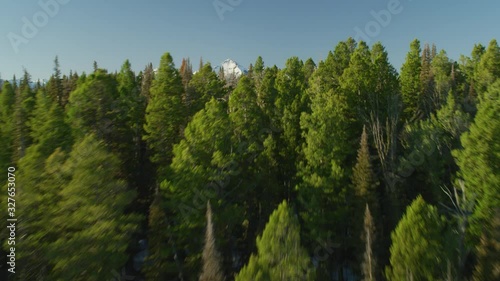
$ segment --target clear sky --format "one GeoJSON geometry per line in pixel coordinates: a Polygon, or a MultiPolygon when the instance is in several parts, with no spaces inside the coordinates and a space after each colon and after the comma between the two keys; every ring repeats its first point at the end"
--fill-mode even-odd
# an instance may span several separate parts
{"type": "Polygon", "coordinates": [[[424,43],[435,43],[439,49],[445,49],[450,57],[457,60],[460,54],[469,54],[475,43],[487,44],[493,38],[500,40],[500,0],[320,0],[106,0],[1,0],[0,5],[0,74],[3,79],[10,79],[13,74],[20,76],[24,66],[34,78],[47,78],[52,74],[54,56],[58,55],[63,72],[68,74],[69,70],[91,72],[94,59],[102,67],[112,71],[118,70],[125,59],[129,59],[137,72],[150,62],[157,66],[162,53],[170,51],[178,67],[183,57],[190,57],[196,70],[200,56],[215,65],[230,57],[246,67],[260,55],[264,58],[265,64],[283,66],[288,57],[297,56],[302,59],[313,58],[316,62],[326,57],[327,53],[340,41],[357,35],[357,27],[365,33],[371,44],[380,40],[388,50],[391,61],[396,68],[400,68],[412,40],[417,37],[424,43]],[[46,11],[39,3],[59,3],[46,11]],[[373,12],[380,14],[379,23],[371,22],[376,20],[373,12]]]}

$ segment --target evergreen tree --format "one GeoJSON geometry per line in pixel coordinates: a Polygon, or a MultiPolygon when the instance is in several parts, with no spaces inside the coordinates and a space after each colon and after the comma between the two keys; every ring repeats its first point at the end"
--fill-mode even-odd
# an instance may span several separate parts
{"type": "Polygon", "coordinates": [[[280,123],[281,137],[279,141],[280,152],[279,153],[282,158],[279,161],[281,170],[280,172],[282,179],[289,193],[296,182],[296,165],[299,161],[300,149],[303,143],[302,134],[300,127],[300,113],[309,111],[308,99],[306,91],[306,81],[303,66],[303,62],[297,57],[292,57],[287,60],[285,68],[279,71],[276,80],[277,97],[275,103],[280,123]]]}
{"type": "Polygon", "coordinates": [[[359,197],[362,205],[369,204],[373,210],[377,205],[376,186],[376,178],[373,172],[370,157],[371,159],[368,144],[368,136],[366,131],[366,127],[364,127],[361,137],[360,147],[358,151],[357,162],[353,169],[352,180],[355,192],[355,195],[359,197]]]}
{"type": "Polygon", "coordinates": [[[19,209],[18,215],[23,218],[23,224],[18,228],[19,239],[18,243],[22,245],[16,254],[18,259],[19,267],[24,269],[19,274],[19,280],[48,280],[54,266],[53,261],[55,257],[48,254],[51,246],[57,238],[67,235],[58,228],[54,228],[52,219],[59,211],[58,204],[60,200],[59,191],[63,189],[67,183],[67,175],[63,168],[64,159],[67,159],[66,153],[59,148],[49,156],[43,155],[36,145],[27,150],[26,156],[21,159],[19,165],[19,176],[17,192],[18,198],[18,204],[24,207],[19,209]],[[54,206],[49,208],[46,206],[54,206]]]}
{"type": "Polygon", "coordinates": [[[30,265],[30,270],[23,271],[22,279],[33,280],[46,276],[50,264],[47,257],[44,253],[45,249],[43,245],[48,240],[53,239],[54,232],[51,228],[48,220],[56,209],[46,210],[44,204],[57,205],[57,192],[60,186],[48,184],[49,175],[45,172],[49,157],[53,153],[58,155],[71,147],[71,128],[64,122],[64,112],[58,103],[50,97],[45,90],[39,89],[36,96],[36,105],[32,117],[28,123],[31,129],[31,135],[33,143],[26,151],[25,156],[18,162],[18,184],[19,204],[25,207],[19,210],[19,215],[23,217],[23,225],[20,229],[20,242],[27,247],[19,250],[20,263],[24,265],[30,265]]]}
{"type": "Polygon", "coordinates": [[[172,57],[169,53],[165,53],[161,59],[159,68],[154,80],[150,91],[151,97],[146,109],[146,121],[144,128],[146,133],[143,137],[152,153],[151,158],[152,162],[158,165],[158,175],[161,179],[165,177],[165,171],[170,163],[173,155],[172,153],[173,145],[178,142],[181,136],[181,127],[184,121],[182,98],[183,89],[181,76],[174,65],[172,57]]]}
{"type": "Polygon", "coordinates": [[[11,84],[7,81],[5,81],[2,86],[2,90],[0,94],[0,147],[2,147],[2,150],[0,150],[0,168],[5,169],[12,163],[13,149],[13,133],[15,129],[14,114],[16,98],[14,90],[11,84]]]}
{"type": "Polygon", "coordinates": [[[181,74],[182,79],[182,83],[185,89],[186,89],[193,75],[193,72],[192,65],[189,58],[185,59],[186,58],[183,58],[179,71],[180,76],[181,74]]]}
{"type": "Polygon", "coordinates": [[[436,113],[432,113],[428,119],[413,123],[406,126],[402,135],[402,145],[405,150],[400,159],[400,167],[414,166],[415,171],[405,182],[405,197],[411,198],[420,193],[432,203],[436,203],[442,201],[443,193],[441,188],[443,184],[448,185],[452,184],[453,171],[458,170],[450,151],[461,147],[459,139],[461,134],[469,129],[470,117],[461,108],[456,102],[454,94],[450,91],[445,103],[436,113]],[[422,162],[416,162],[412,159],[418,159],[422,162]],[[411,164],[412,161],[419,165],[415,165],[411,164]]]}
{"type": "Polygon", "coordinates": [[[449,92],[453,90],[453,81],[452,75],[453,65],[449,58],[444,50],[441,50],[433,59],[431,63],[431,70],[433,78],[433,88],[430,96],[428,100],[429,106],[431,113],[433,113],[440,109],[446,102],[446,97],[449,92]]]}
{"type": "Polygon", "coordinates": [[[150,63],[145,67],[141,81],[141,96],[146,99],[146,104],[149,103],[151,97],[150,90],[151,89],[154,78],[154,70],[152,64],[150,63]]]}
{"type": "MultiPolygon", "coordinates": [[[[345,199],[347,190],[348,176],[343,167],[350,166],[346,161],[350,154],[355,152],[353,145],[349,143],[350,133],[346,95],[341,95],[339,79],[344,71],[342,67],[347,68],[353,50],[349,40],[338,44],[334,52],[330,54],[325,62],[321,62],[310,80],[310,88],[308,92],[311,100],[311,113],[303,113],[301,117],[301,127],[305,141],[302,150],[304,160],[298,164],[298,175],[302,182],[297,185],[297,195],[299,203],[299,212],[304,222],[304,229],[305,245],[312,247],[319,241],[327,241],[332,235],[335,243],[343,242],[348,225],[343,218],[349,215],[345,199]]],[[[331,255],[319,265],[323,275],[331,275],[334,268],[338,268],[341,262],[341,255],[339,250],[337,255],[331,255]]],[[[346,249],[348,243],[344,243],[346,249]]]]}
{"type": "Polygon", "coordinates": [[[149,210],[148,227],[148,255],[145,262],[145,267],[141,270],[145,274],[146,280],[165,280],[165,279],[169,273],[175,272],[176,268],[173,268],[173,264],[169,262],[169,255],[171,252],[168,243],[168,236],[167,238],[168,228],[167,219],[162,204],[162,199],[159,191],[155,196],[149,210]]]}
{"type": "Polygon", "coordinates": [[[436,208],[428,204],[419,195],[407,209],[406,212],[391,235],[392,243],[390,250],[391,255],[390,260],[390,267],[386,267],[386,278],[389,280],[440,280],[446,276],[446,263],[450,257],[445,250],[443,238],[444,220],[438,213],[436,208]]]}
{"type": "Polygon", "coordinates": [[[489,44],[486,50],[482,56],[477,67],[477,71],[475,74],[476,87],[480,97],[487,91],[489,86],[495,82],[496,80],[500,78],[500,48],[496,40],[492,40],[489,44]]]}
{"type": "Polygon", "coordinates": [[[382,122],[387,120],[396,119],[396,116],[399,117],[399,112],[400,108],[399,101],[399,95],[400,89],[396,71],[392,65],[389,62],[388,54],[384,47],[380,42],[373,45],[371,51],[372,73],[376,73],[372,87],[374,88],[374,92],[370,94],[368,99],[370,111],[370,122],[373,122],[372,118],[378,119],[382,122]]]}
{"type": "Polygon", "coordinates": [[[47,89],[49,93],[49,96],[61,106],[63,107],[67,101],[68,96],[64,97],[64,92],[59,61],[58,57],[56,56],[54,60],[54,72],[52,76],[50,78],[47,85],[47,89]]]}
{"type": "Polygon", "coordinates": [[[279,123],[278,117],[275,106],[275,103],[278,93],[275,85],[278,72],[278,68],[275,66],[271,68],[266,68],[262,74],[262,80],[259,85],[256,81],[257,103],[261,108],[266,117],[266,123],[268,127],[272,127],[274,128],[278,127],[279,123]]]}
{"type": "Polygon", "coordinates": [[[373,97],[377,94],[375,91],[375,75],[373,72],[371,52],[365,42],[361,41],[353,53],[350,60],[348,69],[346,68],[339,80],[342,92],[346,97],[348,104],[348,113],[347,117],[351,120],[351,131],[353,139],[362,130],[363,124],[366,124],[370,119],[370,115],[372,100],[379,97],[373,97]]]}
{"type": "Polygon", "coordinates": [[[476,109],[475,107],[477,102],[477,90],[478,86],[475,80],[477,75],[479,64],[483,55],[485,51],[485,47],[480,44],[475,44],[470,57],[461,56],[460,61],[459,69],[461,73],[465,76],[465,81],[462,90],[461,96],[464,102],[464,106],[466,106],[467,112],[475,113],[476,109]]]}
{"type": "MultiPolygon", "coordinates": [[[[231,127],[227,109],[227,104],[213,99],[206,104],[204,109],[196,113],[185,129],[185,138],[174,146],[174,156],[171,166],[171,174],[168,181],[162,183],[161,188],[165,195],[167,211],[171,212],[171,221],[188,222],[190,223],[171,223],[171,239],[185,254],[185,258],[181,258],[183,270],[189,278],[199,278],[191,274],[200,272],[201,253],[199,251],[202,247],[202,235],[205,222],[203,214],[204,205],[207,200],[211,199],[218,204],[218,216],[225,228],[225,232],[214,230],[223,237],[227,233],[233,233],[235,227],[241,227],[243,214],[242,198],[246,199],[246,192],[240,189],[235,193],[239,181],[232,176],[239,174],[237,163],[231,154],[231,149],[237,149],[231,145],[231,127]]],[[[223,255],[229,247],[221,242],[220,248],[223,255]]]]}
{"type": "Polygon", "coordinates": [[[304,64],[304,72],[306,81],[309,81],[310,78],[316,69],[316,65],[312,58],[309,58],[304,64]]]}
{"type": "Polygon", "coordinates": [[[265,72],[265,67],[263,59],[260,55],[256,60],[254,65],[253,66],[253,78],[255,82],[256,88],[259,88],[265,72]]]}
{"type": "Polygon", "coordinates": [[[421,61],[422,59],[421,65],[420,76],[421,90],[421,94],[419,107],[423,113],[426,118],[432,111],[432,98],[434,94],[434,74],[431,68],[431,63],[433,59],[429,45],[425,44],[422,52],[421,61]]]}
{"type": "Polygon", "coordinates": [[[120,166],[118,157],[106,151],[102,141],[98,141],[94,135],[87,135],[75,145],[68,159],[62,168],[67,174],[68,179],[66,187],[59,190],[57,207],[59,211],[50,218],[51,224],[60,233],[55,240],[47,246],[47,254],[50,258],[53,267],[49,280],[106,280],[113,277],[113,269],[119,271],[128,259],[126,252],[132,234],[136,231],[139,217],[133,214],[127,214],[126,209],[135,197],[134,192],[128,189],[125,181],[119,176],[120,166]]]}
{"type": "Polygon", "coordinates": [[[477,263],[474,270],[473,281],[492,281],[500,279],[500,209],[497,208],[494,212],[493,220],[489,222],[483,231],[479,244],[476,249],[477,253],[477,263]]]}
{"type": "Polygon", "coordinates": [[[467,188],[467,198],[475,198],[476,204],[470,224],[470,232],[472,241],[476,244],[481,234],[481,229],[487,222],[492,220],[494,215],[493,209],[500,205],[500,176],[498,172],[500,169],[499,148],[500,140],[500,102],[499,98],[500,92],[500,81],[496,81],[485,94],[478,106],[478,111],[470,128],[469,132],[464,133],[460,138],[463,149],[454,151],[454,155],[459,168],[458,176],[463,179],[467,188]]]}
{"type": "Polygon", "coordinates": [[[363,279],[365,281],[375,281],[377,276],[376,269],[377,271],[377,262],[373,250],[375,238],[375,225],[368,204],[366,204],[364,219],[364,230],[362,238],[365,244],[365,248],[362,265],[361,264],[363,279]]]}
{"type": "Polygon", "coordinates": [[[115,141],[118,143],[118,148],[122,161],[127,164],[125,168],[128,175],[137,180],[140,162],[143,130],[145,108],[146,110],[145,98],[141,95],[138,83],[134,73],[131,69],[130,61],[126,60],[117,76],[117,85],[119,97],[118,98],[116,111],[118,111],[117,118],[114,122],[116,129],[115,141]]]}
{"type": "Polygon", "coordinates": [[[203,109],[206,103],[210,101],[212,97],[213,98],[218,99],[224,97],[225,93],[224,82],[219,79],[216,74],[213,70],[210,63],[206,63],[191,79],[188,86],[190,93],[187,103],[187,117],[190,119],[197,112],[203,109]]]}
{"type": "Polygon", "coordinates": [[[308,255],[304,248],[301,247],[300,240],[300,229],[298,219],[293,214],[287,202],[283,201],[271,215],[262,235],[257,238],[257,254],[252,256],[249,262],[239,273],[235,279],[236,281],[257,280],[314,280],[315,273],[308,255]]]}
{"type": "Polygon", "coordinates": [[[13,156],[13,161],[16,163],[24,156],[27,148],[31,145],[32,141],[30,134],[29,121],[32,116],[36,101],[35,100],[35,94],[30,87],[31,77],[25,69],[23,78],[21,79],[19,88],[17,88],[16,97],[16,102],[14,112],[14,120],[15,120],[13,156]]]}
{"type": "MultiPolygon", "coordinates": [[[[375,216],[378,216],[379,212],[379,205],[376,187],[377,187],[377,180],[372,168],[370,153],[368,143],[368,137],[365,126],[361,136],[360,147],[358,150],[357,161],[353,169],[352,178],[353,192],[352,205],[349,207],[352,209],[353,221],[359,222],[363,221],[364,216],[366,221],[366,212],[363,212],[364,206],[368,207],[369,206],[375,216]]],[[[357,256],[367,258],[362,255],[366,251],[362,246],[361,240],[357,239],[350,239],[357,256]]],[[[360,222],[350,227],[350,232],[354,233],[356,237],[363,239],[366,229],[363,228],[360,222]]],[[[374,228],[375,223],[370,213],[370,222],[374,228]]],[[[374,250],[370,244],[370,251],[374,250]]],[[[366,273],[364,267],[361,272],[366,273]]]]}
{"type": "Polygon", "coordinates": [[[203,259],[203,268],[199,281],[223,281],[224,279],[223,273],[221,265],[221,257],[219,253],[216,248],[212,218],[212,211],[211,207],[210,202],[207,202],[207,206],[206,217],[207,223],[205,237],[205,242],[202,259],[203,259]]]}
{"type": "Polygon", "coordinates": [[[106,144],[116,149],[118,145],[116,138],[118,135],[118,119],[120,111],[118,100],[119,96],[116,79],[109,74],[104,70],[99,69],[87,77],[81,76],[76,90],[71,93],[67,110],[68,120],[72,127],[75,139],[80,140],[88,133],[93,133],[101,140],[105,141],[106,144]]]}
{"type": "Polygon", "coordinates": [[[420,55],[421,51],[420,46],[420,41],[416,39],[410,44],[410,50],[406,57],[406,59],[401,69],[400,79],[401,85],[401,94],[404,107],[403,114],[403,121],[410,121],[421,116],[422,112],[419,106],[422,99],[422,85],[420,81],[420,77],[422,66],[422,59],[420,55]]]}

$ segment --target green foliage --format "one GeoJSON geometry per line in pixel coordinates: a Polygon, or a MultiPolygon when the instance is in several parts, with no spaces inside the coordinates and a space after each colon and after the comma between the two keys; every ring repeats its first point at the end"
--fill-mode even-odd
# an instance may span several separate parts
{"type": "Polygon", "coordinates": [[[30,134],[30,128],[28,123],[32,116],[35,105],[35,94],[29,86],[31,78],[28,72],[25,70],[23,78],[20,82],[20,85],[16,93],[16,101],[14,111],[14,118],[15,128],[13,134],[14,139],[13,156],[13,162],[16,163],[24,156],[27,148],[31,145],[32,141],[30,134]]]}
{"type": "Polygon", "coordinates": [[[389,280],[442,280],[446,275],[446,264],[450,257],[445,251],[443,238],[444,218],[439,215],[436,208],[428,204],[419,195],[407,209],[405,214],[391,235],[392,243],[390,250],[391,254],[390,261],[390,267],[386,267],[386,278],[389,280]]]}
{"type": "MultiPolygon", "coordinates": [[[[142,273],[147,280],[214,280],[233,279],[235,269],[248,261],[235,280],[382,280],[382,267],[387,265],[387,280],[498,279],[498,208],[500,204],[499,147],[500,48],[494,39],[487,48],[477,44],[470,55],[455,63],[442,51],[413,40],[399,78],[382,43],[368,44],[348,39],[338,44],[321,62],[290,57],[283,68],[265,66],[261,56],[242,77],[218,77],[209,63],[200,62],[199,71],[194,74],[189,59],[184,59],[178,71],[169,52],[163,55],[157,72],[150,63],[136,76],[128,59],[119,71],[111,74],[95,65],[92,73],[62,75],[57,56],[49,83],[32,85],[27,70],[18,84],[4,81],[0,96],[0,167],[15,166],[19,224],[17,231],[18,280],[109,280],[136,258],[136,240],[147,237],[149,247],[142,273]],[[402,210],[417,196],[395,229],[402,210]],[[442,207],[449,217],[441,217],[433,205],[442,207]],[[447,186],[461,186],[449,194],[447,186]],[[206,201],[211,202],[205,216],[206,201]]],[[[0,206],[1,216],[6,219],[6,205],[0,206]]],[[[3,241],[3,263],[8,245],[3,241]]],[[[8,238],[5,227],[0,234],[8,238]]]]}
{"type": "Polygon", "coordinates": [[[419,107],[420,102],[422,98],[422,85],[420,81],[420,76],[422,65],[420,53],[421,52],[419,40],[415,39],[410,46],[410,50],[402,67],[400,76],[402,100],[404,105],[403,118],[404,121],[410,121],[422,114],[419,107]]]}
{"type": "Polygon", "coordinates": [[[159,68],[154,80],[150,91],[151,97],[146,109],[146,121],[144,128],[146,133],[143,137],[152,152],[151,160],[158,165],[160,178],[165,177],[165,171],[171,161],[173,155],[172,151],[174,144],[178,142],[181,136],[181,126],[184,121],[184,113],[182,101],[183,86],[180,74],[174,65],[172,57],[169,53],[165,53],[162,57],[160,63],[159,68]]]}
{"type": "Polygon", "coordinates": [[[12,162],[13,150],[13,133],[15,130],[14,115],[15,103],[15,99],[16,99],[14,90],[11,84],[7,81],[3,83],[2,90],[0,93],[0,147],[3,147],[0,151],[0,168],[5,170],[12,162]]]}
{"type": "Polygon", "coordinates": [[[475,73],[475,78],[477,85],[477,89],[480,98],[487,91],[489,86],[495,82],[496,80],[500,78],[500,48],[496,40],[492,40],[489,44],[486,50],[482,56],[477,66],[477,70],[475,73]]]}
{"type": "Polygon", "coordinates": [[[68,158],[61,167],[62,173],[65,174],[66,182],[64,189],[57,190],[59,199],[56,206],[58,210],[50,219],[51,225],[61,234],[47,245],[47,255],[53,265],[50,280],[106,280],[113,277],[113,269],[119,271],[128,259],[126,252],[131,236],[136,230],[139,217],[133,214],[127,214],[126,209],[135,197],[135,193],[127,188],[126,182],[119,175],[120,166],[118,158],[104,149],[102,141],[98,141],[94,135],[88,135],[75,145],[68,158]]]}
{"type": "MultiPolygon", "coordinates": [[[[345,200],[347,192],[349,174],[346,170],[349,155],[355,151],[354,145],[348,142],[352,139],[351,134],[347,96],[341,94],[339,81],[343,72],[342,66],[347,67],[351,51],[349,41],[339,43],[334,52],[329,56],[325,62],[321,62],[310,80],[309,94],[311,99],[311,112],[301,114],[301,129],[305,140],[302,149],[303,159],[298,166],[298,175],[302,182],[297,185],[297,189],[300,215],[304,222],[304,235],[306,245],[314,245],[319,241],[325,241],[333,235],[335,242],[341,241],[345,236],[347,225],[341,218],[348,215],[348,207],[345,200]],[[325,80],[329,83],[325,88],[325,80]]],[[[336,256],[331,255],[323,262],[331,263],[336,256]]],[[[325,267],[333,267],[328,263],[325,267]]],[[[347,247],[347,243],[343,245],[347,247]]]]}
{"type": "Polygon", "coordinates": [[[221,98],[225,95],[224,82],[219,79],[217,75],[213,70],[210,63],[206,63],[197,73],[195,73],[189,83],[189,87],[188,91],[191,91],[188,96],[186,101],[188,108],[188,116],[191,117],[197,112],[203,109],[206,103],[210,101],[211,97],[217,99],[221,98]]]}
{"type": "Polygon", "coordinates": [[[300,113],[307,111],[307,105],[308,101],[305,91],[306,83],[303,68],[303,62],[296,57],[293,57],[288,59],[285,68],[280,71],[276,79],[276,88],[278,91],[278,95],[275,104],[278,110],[281,114],[281,126],[283,129],[283,137],[286,144],[288,155],[291,156],[295,155],[301,144],[300,123],[299,125],[300,113]]]}
{"type": "Polygon", "coordinates": [[[470,224],[470,232],[472,241],[476,244],[481,234],[481,229],[486,222],[491,221],[494,215],[493,209],[500,205],[500,176],[498,172],[500,168],[500,101],[499,97],[500,93],[500,81],[496,81],[485,94],[478,106],[478,111],[473,123],[470,127],[470,131],[465,133],[461,137],[461,142],[463,149],[454,151],[454,155],[459,168],[458,176],[463,179],[467,188],[467,198],[475,198],[476,204],[470,224]]]}
{"type": "MultiPolygon", "coordinates": [[[[226,231],[231,231],[236,225],[240,225],[243,219],[242,206],[238,205],[236,196],[244,198],[245,194],[242,190],[235,194],[229,199],[221,200],[232,193],[238,181],[232,179],[232,175],[236,175],[239,173],[231,155],[231,127],[226,104],[213,99],[206,104],[204,109],[195,114],[192,120],[187,126],[184,133],[185,138],[174,146],[174,157],[170,166],[171,174],[168,182],[163,182],[162,187],[166,200],[166,206],[172,214],[172,220],[180,223],[173,224],[171,231],[172,239],[177,246],[190,253],[183,262],[184,271],[188,274],[198,273],[201,257],[203,230],[205,223],[203,212],[206,201],[212,199],[214,206],[218,208],[217,214],[219,218],[224,218],[223,224],[227,227],[226,231]],[[223,206],[219,210],[219,205],[223,206]]],[[[220,233],[216,229],[215,234],[220,233]]]]}
{"type": "Polygon", "coordinates": [[[234,280],[238,281],[265,280],[314,280],[315,272],[313,268],[309,257],[306,251],[300,246],[300,228],[297,218],[293,214],[291,209],[285,200],[271,215],[262,235],[257,238],[257,255],[252,255],[248,264],[240,272],[234,280]]]}
{"type": "Polygon", "coordinates": [[[145,265],[142,271],[145,274],[146,280],[164,280],[167,276],[167,274],[176,271],[171,262],[169,262],[171,253],[170,246],[167,242],[168,227],[166,215],[163,209],[162,200],[160,193],[157,193],[149,209],[148,228],[148,257],[146,258],[145,265]]]}
{"type": "Polygon", "coordinates": [[[451,154],[451,151],[460,147],[459,139],[461,134],[468,130],[470,119],[469,115],[464,112],[456,102],[454,94],[450,91],[447,96],[446,103],[437,112],[432,114],[428,119],[422,120],[406,126],[404,131],[402,144],[405,149],[405,153],[401,159],[400,167],[414,167],[417,174],[406,182],[413,187],[407,187],[407,196],[412,197],[416,194],[422,194],[427,198],[432,198],[433,202],[437,202],[444,198],[441,188],[443,184],[448,185],[452,184],[452,172],[457,169],[455,162],[451,154]]]}
{"type": "Polygon", "coordinates": [[[116,133],[116,128],[113,123],[118,117],[118,100],[119,94],[117,88],[117,81],[103,70],[98,70],[77,84],[77,89],[70,95],[68,107],[68,120],[72,127],[75,139],[79,140],[87,134],[92,133],[110,145],[116,133]]]}
{"type": "Polygon", "coordinates": [[[490,221],[483,231],[479,244],[477,247],[477,254],[478,258],[473,277],[473,281],[492,281],[500,279],[500,210],[497,205],[492,221],[490,221]]]}

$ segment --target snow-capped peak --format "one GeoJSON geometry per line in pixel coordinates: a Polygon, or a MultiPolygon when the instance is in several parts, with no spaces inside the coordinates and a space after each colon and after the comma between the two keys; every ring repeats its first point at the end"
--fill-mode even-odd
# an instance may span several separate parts
{"type": "Polygon", "coordinates": [[[231,59],[227,59],[223,62],[222,62],[220,66],[216,67],[216,69],[222,67],[224,71],[224,76],[227,77],[236,76],[234,77],[239,77],[244,74],[245,74],[249,71],[247,69],[241,66],[235,61],[231,59]]]}

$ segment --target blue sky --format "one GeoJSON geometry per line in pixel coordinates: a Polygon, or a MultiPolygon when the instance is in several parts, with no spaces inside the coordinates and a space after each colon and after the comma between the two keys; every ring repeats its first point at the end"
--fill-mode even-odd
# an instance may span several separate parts
{"type": "Polygon", "coordinates": [[[136,0],[36,0],[30,1],[2,0],[0,16],[0,74],[3,79],[10,79],[13,74],[20,76],[24,66],[34,78],[47,78],[52,74],[54,56],[58,55],[63,72],[68,74],[69,70],[91,72],[94,59],[102,67],[112,71],[118,70],[125,59],[129,59],[137,72],[150,62],[157,65],[162,54],[169,50],[178,66],[183,57],[190,57],[196,70],[200,56],[215,65],[230,57],[246,67],[260,55],[264,58],[265,64],[283,66],[289,57],[296,56],[304,60],[310,57],[317,61],[326,57],[327,53],[340,41],[356,36],[356,27],[370,34],[370,44],[380,40],[388,50],[391,62],[399,69],[408,50],[409,43],[415,38],[428,43],[435,43],[439,49],[445,49],[452,59],[458,59],[461,54],[469,54],[475,43],[487,44],[493,38],[500,39],[500,0],[473,1],[469,0],[400,0],[397,8],[388,9],[389,4],[396,5],[398,0],[311,0],[136,0]],[[39,4],[57,1],[58,11],[49,16],[39,4]],[[33,24],[37,30],[23,34],[24,18],[33,24]],[[377,24],[372,12],[392,15],[391,19],[383,18],[377,24]],[[214,3],[227,10],[216,10],[214,3]]]}

